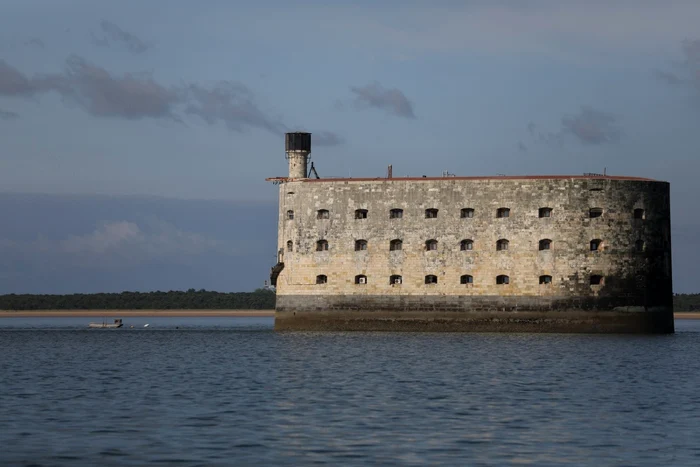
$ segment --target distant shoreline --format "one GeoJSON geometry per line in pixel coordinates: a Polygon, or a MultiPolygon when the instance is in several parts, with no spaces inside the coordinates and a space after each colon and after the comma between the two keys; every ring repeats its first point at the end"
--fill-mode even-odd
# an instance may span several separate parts
{"type": "MultiPolygon", "coordinates": [[[[175,309],[165,310],[151,309],[149,310],[23,310],[19,311],[9,310],[0,310],[0,318],[23,317],[103,317],[108,318],[131,317],[274,317],[275,310],[207,310],[175,309]]],[[[700,319],[700,312],[677,312],[673,314],[675,319],[700,319]]]]}
{"type": "Polygon", "coordinates": [[[151,309],[149,310],[20,310],[16,311],[12,310],[0,310],[0,318],[23,317],[102,317],[109,318],[132,317],[274,317],[274,310],[207,310],[173,309],[165,310],[151,309]]]}

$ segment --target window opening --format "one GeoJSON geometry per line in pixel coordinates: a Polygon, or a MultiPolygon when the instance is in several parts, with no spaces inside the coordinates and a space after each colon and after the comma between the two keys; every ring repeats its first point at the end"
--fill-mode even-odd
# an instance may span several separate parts
{"type": "Polygon", "coordinates": [[[425,212],[425,217],[428,218],[437,218],[438,214],[438,209],[430,208],[432,209],[426,209],[425,212]]]}
{"type": "Polygon", "coordinates": [[[473,250],[473,241],[470,239],[465,239],[460,242],[460,250],[463,251],[468,251],[473,250]]]}
{"type": "Polygon", "coordinates": [[[436,284],[438,283],[438,279],[437,276],[433,275],[426,275],[425,278],[425,284],[436,284]]]}
{"type": "Polygon", "coordinates": [[[460,217],[463,218],[473,218],[474,216],[474,209],[470,208],[462,208],[461,211],[460,217]]]}
{"type": "Polygon", "coordinates": [[[356,275],[355,278],[355,284],[361,285],[367,283],[367,277],[364,275],[356,275]]]}
{"type": "Polygon", "coordinates": [[[328,242],[325,240],[318,240],[316,244],[316,251],[327,251],[329,247],[328,242]]]}
{"type": "Polygon", "coordinates": [[[317,275],[316,278],[316,284],[326,284],[328,279],[326,275],[317,275]]]}
{"type": "Polygon", "coordinates": [[[591,275],[590,278],[590,285],[603,285],[604,279],[602,275],[591,275]]]}
{"type": "Polygon", "coordinates": [[[541,275],[539,278],[539,284],[551,284],[552,282],[552,276],[548,275],[541,275]]]}
{"type": "Polygon", "coordinates": [[[325,209],[322,209],[317,211],[317,219],[329,219],[329,211],[325,209]]]}
{"type": "Polygon", "coordinates": [[[400,275],[391,275],[389,281],[390,285],[400,285],[402,282],[402,276],[400,275]]]}
{"type": "Polygon", "coordinates": [[[358,251],[367,250],[367,249],[368,242],[365,240],[360,239],[362,240],[356,240],[355,243],[355,251],[358,251]]]}
{"type": "Polygon", "coordinates": [[[602,250],[602,240],[600,239],[594,239],[590,241],[590,251],[598,251],[602,250]]]}
{"type": "Polygon", "coordinates": [[[552,208],[545,207],[539,209],[539,218],[547,218],[551,217],[552,212],[552,208]]]}
{"type": "Polygon", "coordinates": [[[390,219],[398,219],[403,217],[403,210],[401,209],[391,209],[390,212],[390,219]]]}
{"type": "Polygon", "coordinates": [[[497,251],[503,251],[508,250],[509,245],[509,241],[506,239],[501,239],[497,241],[496,246],[497,251]]]}
{"type": "Polygon", "coordinates": [[[539,250],[549,250],[551,249],[552,241],[549,239],[543,239],[539,241],[539,250]]]}
{"type": "Polygon", "coordinates": [[[398,251],[402,250],[402,240],[399,239],[395,239],[390,241],[390,251],[398,251]]]}
{"type": "Polygon", "coordinates": [[[591,208],[589,211],[589,217],[592,218],[597,218],[602,216],[603,214],[603,209],[601,208],[591,208]]]}
{"type": "Polygon", "coordinates": [[[645,218],[645,210],[643,209],[635,209],[634,212],[634,219],[640,220],[644,220],[645,218]]]}
{"type": "Polygon", "coordinates": [[[287,250],[288,252],[292,252],[293,250],[293,243],[290,239],[290,241],[287,241],[287,250]]]}
{"type": "Polygon", "coordinates": [[[426,241],[426,250],[430,251],[435,250],[437,250],[438,243],[437,240],[433,239],[426,241]]]}
{"type": "Polygon", "coordinates": [[[500,208],[498,209],[497,210],[497,218],[508,218],[510,215],[510,209],[508,208],[500,208]]]}
{"type": "Polygon", "coordinates": [[[368,210],[364,209],[358,209],[356,210],[355,211],[355,219],[366,219],[368,215],[368,210]]]}
{"type": "Polygon", "coordinates": [[[288,210],[287,213],[287,219],[289,220],[293,220],[294,218],[294,211],[292,210],[288,210]]]}
{"type": "Polygon", "coordinates": [[[469,275],[462,275],[460,278],[460,284],[473,284],[473,276],[469,275]]]}
{"type": "Polygon", "coordinates": [[[504,285],[509,284],[509,276],[505,275],[498,275],[496,278],[496,284],[500,285],[504,285]]]}
{"type": "Polygon", "coordinates": [[[645,241],[640,239],[635,242],[635,250],[638,252],[643,252],[645,248],[645,241]]]}

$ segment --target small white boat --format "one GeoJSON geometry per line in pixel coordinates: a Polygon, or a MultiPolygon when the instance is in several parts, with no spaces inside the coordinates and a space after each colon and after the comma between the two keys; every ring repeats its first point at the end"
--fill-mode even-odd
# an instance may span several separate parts
{"type": "Polygon", "coordinates": [[[93,328],[119,328],[123,326],[122,319],[114,319],[114,323],[105,323],[104,321],[101,323],[90,322],[88,326],[88,327],[93,328]]]}

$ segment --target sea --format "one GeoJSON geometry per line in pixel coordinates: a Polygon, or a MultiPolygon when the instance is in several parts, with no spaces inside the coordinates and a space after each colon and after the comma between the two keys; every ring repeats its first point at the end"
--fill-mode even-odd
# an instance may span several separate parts
{"type": "Polygon", "coordinates": [[[0,318],[0,466],[84,466],[165,465],[188,466],[270,465],[433,465],[639,466],[700,465],[700,320],[676,320],[676,335],[629,335],[273,332],[273,318],[187,318],[141,317],[124,319],[124,329],[88,329],[85,318],[0,318]]]}

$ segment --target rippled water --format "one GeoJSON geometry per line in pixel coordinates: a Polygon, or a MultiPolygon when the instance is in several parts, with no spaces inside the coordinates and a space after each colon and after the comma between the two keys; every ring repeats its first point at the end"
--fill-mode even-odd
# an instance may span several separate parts
{"type": "Polygon", "coordinates": [[[141,465],[151,463],[190,465],[311,464],[404,464],[495,465],[524,462],[536,465],[700,465],[700,321],[677,321],[675,336],[505,334],[273,333],[270,318],[129,318],[120,330],[87,330],[84,319],[40,319],[0,318],[0,465],[141,465]]]}

